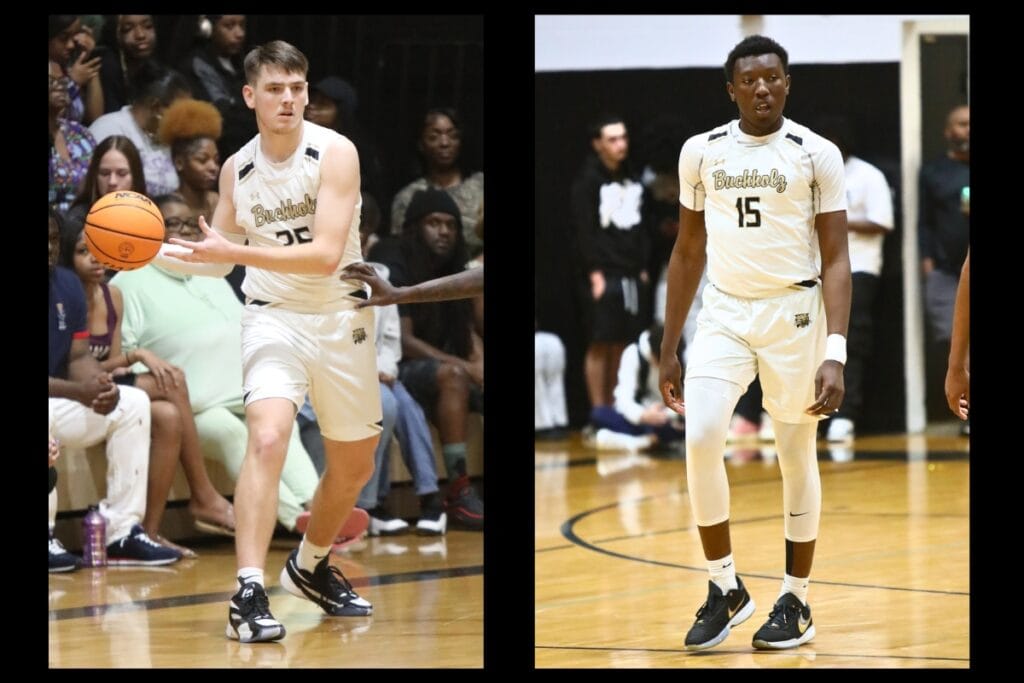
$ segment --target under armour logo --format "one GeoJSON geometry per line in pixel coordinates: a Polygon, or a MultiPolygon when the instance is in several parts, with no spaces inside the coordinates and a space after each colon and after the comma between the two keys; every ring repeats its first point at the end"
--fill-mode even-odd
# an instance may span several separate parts
{"type": "Polygon", "coordinates": [[[367,337],[366,333],[364,328],[356,328],[353,332],[353,340],[355,344],[359,344],[365,341],[367,337]]]}

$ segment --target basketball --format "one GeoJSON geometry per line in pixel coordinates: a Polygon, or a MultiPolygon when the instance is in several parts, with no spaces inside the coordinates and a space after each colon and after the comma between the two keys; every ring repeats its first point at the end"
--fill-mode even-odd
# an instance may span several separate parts
{"type": "Polygon", "coordinates": [[[145,195],[130,191],[116,191],[104,195],[93,204],[85,220],[84,233],[87,247],[97,261],[108,268],[119,270],[133,270],[148,264],[157,254],[164,239],[165,229],[162,215],[158,207],[145,195]]]}

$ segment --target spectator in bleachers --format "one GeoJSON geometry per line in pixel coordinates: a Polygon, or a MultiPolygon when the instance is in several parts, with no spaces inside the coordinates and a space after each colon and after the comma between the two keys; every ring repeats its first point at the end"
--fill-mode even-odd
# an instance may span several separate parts
{"type": "Polygon", "coordinates": [[[124,314],[124,300],[119,288],[105,282],[105,271],[86,246],[83,232],[66,227],[61,237],[61,264],[77,274],[84,288],[89,318],[89,350],[105,371],[112,373],[117,383],[136,387],[144,391],[150,399],[151,429],[150,460],[146,510],[142,526],[151,538],[178,551],[185,557],[196,557],[193,551],[164,539],[158,531],[179,461],[182,465],[191,493],[189,508],[199,529],[232,535],[234,526],[233,506],[214,488],[206,470],[190,403],[188,386],[183,372],[148,348],[140,346],[122,347],[121,333],[124,314]]]}
{"type": "MultiPolygon", "coordinates": [[[[483,411],[483,340],[474,332],[473,311],[470,301],[456,300],[433,303],[400,305],[403,362],[399,370],[399,379],[420,404],[439,431],[445,463],[450,484],[445,503],[450,519],[470,528],[482,529],[483,505],[470,484],[466,468],[466,434],[468,413],[483,411]]],[[[400,249],[389,254],[380,249],[375,251],[388,259],[381,261],[390,268],[391,280],[395,286],[414,285],[430,279],[461,272],[467,259],[465,242],[459,207],[449,194],[439,189],[429,188],[415,194],[408,205],[400,249]]]]}
{"type": "Polygon", "coordinates": [[[67,77],[69,102],[64,117],[87,126],[103,113],[103,97],[101,81],[99,77],[100,57],[91,53],[94,46],[86,35],[81,18],[75,15],[49,15],[49,60],[55,62],[60,73],[55,75],[51,66],[51,75],[67,77]]]}
{"type": "Polygon", "coordinates": [[[356,146],[360,163],[361,189],[375,197],[383,195],[382,165],[373,139],[359,121],[356,113],[359,101],[357,92],[351,84],[337,76],[328,76],[310,86],[309,103],[305,111],[305,118],[313,123],[335,130],[349,139],[356,146]]]}
{"type": "Polygon", "coordinates": [[[68,90],[70,79],[62,74],[58,64],[50,59],[49,66],[49,203],[61,212],[66,212],[74,199],[88,168],[96,143],[89,130],[76,121],[66,118],[69,101],[68,90]]]}
{"type": "MultiPolygon", "coordinates": [[[[110,565],[159,565],[173,563],[182,557],[178,551],[154,542],[139,523],[146,510],[146,483],[149,465],[150,437],[150,402],[145,392],[130,386],[119,387],[90,352],[86,299],[79,279],[74,272],[58,266],[61,256],[61,215],[51,207],[49,211],[49,432],[63,444],[75,448],[87,448],[105,439],[108,464],[106,498],[100,501],[99,509],[107,521],[107,560],[110,565]]],[[[49,524],[52,530],[57,509],[51,499],[49,524]]],[[[52,564],[55,547],[51,542],[50,551],[52,564]]]]}
{"type": "Polygon", "coordinates": [[[131,139],[139,151],[145,173],[147,195],[152,197],[178,190],[179,181],[169,147],[160,143],[157,138],[159,125],[168,107],[178,99],[190,96],[188,84],[181,75],[153,62],[146,62],[136,69],[127,95],[129,103],[117,111],[105,114],[92,123],[90,130],[98,143],[112,135],[123,135],[131,139]]]}
{"type": "Polygon", "coordinates": [[[138,150],[129,138],[117,134],[106,138],[97,144],[91,156],[87,170],[78,193],[64,217],[69,229],[76,232],[82,229],[86,217],[93,203],[107,193],[120,190],[129,190],[145,194],[145,178],[138,150]]]}
{"type": "Polygon", "coordinates": [[[394,197],[391,209],[391,234],[401,234],[408,218],[407,210],[415,193],[431,188],[443,190],[449,194],[459,208],[464,240],[471,256],[475,256],[482,248],[482,239],[477,236],[474,230],[475,224],[484,195],[484,176],[482,172],[469,174],[460,164],[462,129],[460,117],[453,108],[431,108],[425,115],[417,143],[417,150],[423,164],[424,175],[405,186],[394,197]]]}
{"type": "Polygon", "coordinates": [[[221,163],[216,142],[222,131],[222,118],[217,108],[207,102],[186,98],[178,100],[168,107],[160,123],[159,132],[160,142],[169,148],[179,179],[178,193],[193,211],[211,220],[219,197],[217,190],[221,163]]]}
{"type": "Polygon", "coordinates": [[[224,122],[223,134],[216,142],[221,159],[227,159],[258,133],[253,115],[242,98],[242,88],[246,83],[244,70],[242,62],[246,35],[246,15],[205,15],[200,21],[201,44],[191,51],[181,66],[182,73],[189,79],[195,97],[212,103],[219,110],[224,122]]]}
{"type": "Polygon", "coordinates": [[[131,93],[134,81],[143,64],[153,59],[157,42],[156,30],[152,15],[113,15],[103,24],[104,32],[101,40],[110,48],[101,51],[100,77],[103,91],[103,113],[109,113],[118,111],[131,102],[131,93]]]}

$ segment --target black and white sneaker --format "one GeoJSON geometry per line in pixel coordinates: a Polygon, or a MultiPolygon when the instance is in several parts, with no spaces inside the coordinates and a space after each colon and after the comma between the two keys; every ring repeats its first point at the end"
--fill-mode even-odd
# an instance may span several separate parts
{"type": "Polygon", "coordinates": [[[700,650],[712,647],[720,643],[729,635],[731,627],[736,626],[748,619],[754,612],[755,606],[741,579],[737,577],[738,588],[729,591],[723,595],[721,590],[714,582],[709,581],[708,597],[696,614],[697,619],[685,637],[685,646],[687,650],[700,650]]]}
{"type": "Polygon", "coordinates": [[[760,649],[785,649],[795,647],[807,642],[814,637],[815,631],[809,606],[805,605],[792,593],[785,593],[775,603],[766,622],[755,634],[752,641],[753,647],[760,649]]]}
{"type": "Polygon", "coordinates": [[[63,546],[60,541],[51,534],[49,537],[49,573],[67,572],[74,571],[81,568],[82,562],[80,558],[68,552],[63,546]]]}
{"type": "Polygon", "coordinates": [[[245,583],[239,578],[240,588],[231,599],[229,605],[229,621],[226,628],[226,636],[244,643],[273,641],[282,639],[286,633],[285,627],[273,617],[269,609],[269,599],[263,586],[254,582],[245,583]]]}
{"type": "Polygon", "coordinates": [[[430,508],[425,508],[421,509],[420,517],[416,525],[416,533],[419,535],[432,535],[437,536],[446,534],[447,520],[447,515],[440,506],[430,508]]]}
{"type": "Polygon", "coordinates": [[[323,557],[312,572],[301,569],[297,563],[298,549],[294,549],[290,555],[280,576],[281,585],[289,592],[298,597],[305,598],[317,604],[330,616],[368,616],[372,614],[372,604],[356,594],[352,586],[339,569],[329,563],[330,555],[323,557]]]}
{"type": "Polygon", "coordinates": [[[373,536],[388,536],[401,534],[408,530],[409,524],[403,520],[392,515],[382,506],[378,506],[368,511],[369,519],[368,535],[373,536]]]}
{"type": "Polygon", "coordinates": [[[171,548],[164,546],[151,539],[144,531],[141,525],[136,524],[131,529],[128,535],[109,544],[106,552],[108,565],[123,566],[154,566],[170,564],[178,561],[182,557],[180,552],[171,548]]]}

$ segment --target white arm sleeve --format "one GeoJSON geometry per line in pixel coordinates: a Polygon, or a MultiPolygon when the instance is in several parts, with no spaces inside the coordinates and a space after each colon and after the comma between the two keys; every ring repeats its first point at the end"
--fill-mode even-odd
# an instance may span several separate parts
{"type": "MultiPolygon", "coordinates": [[[[179,273],[212,277],[224,277],[233,270],[234,264],[197,263],[185,262],[167,255],[170,254],[187,254],[193,251],[185,247],[164,243],[152,263],[168,270],[179,273]]],[[[245,237],[241,235],[244,242],[245,237]]],[[[224,235],[230,239],[229,235],[224,235]]]]}

